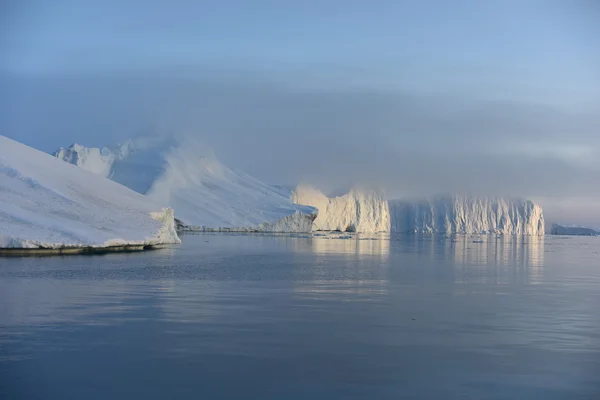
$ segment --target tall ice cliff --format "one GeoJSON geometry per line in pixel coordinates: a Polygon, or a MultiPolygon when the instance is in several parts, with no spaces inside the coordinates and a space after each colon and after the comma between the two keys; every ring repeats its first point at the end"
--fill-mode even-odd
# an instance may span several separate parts
{"type": "Polygon", "coordinates": [[[318,190],[308,185],[302,184],[292,191],[291,200],[297,204],[309,205],[317,208],[318,213],[313,225],[313,230],[337,230],[347,232],[388,232],[390,228],[390,216],[387,202],[381,192],[377,191],[354,188],[344,195],[332,198],[328,197],[318,190]]]}
{"type": "Polygon", "coordinates": [[[386,200],[381,192],[366,189],[354,188],[344,195],[330,198],[315,188],[302,183],[291,194],[292,202],[312,206],[318,209],[318,215],[313,225],[313,230],[332,230],[366,232],[394,232],[441,233],[445,234],[460,233],[468,234],[481,233],[516,234],[521,235],[544,235],[544,220],[542,208],[530,200],[489,197],[438,195],[429,198],[386,200]]]}
{"type": "Polygon", "coordinates": [[[545,226],[542,208],[531,200],[517,199],[505,199],[497,197],[479,197],[448,195],[439,195],[428,198],[413,200],[390,200],[389,205],[392,223],[390,231],[403,232],[441,233],[447,234],[458,233],[493,233],[527,235],[544,235],[545,226]]]}

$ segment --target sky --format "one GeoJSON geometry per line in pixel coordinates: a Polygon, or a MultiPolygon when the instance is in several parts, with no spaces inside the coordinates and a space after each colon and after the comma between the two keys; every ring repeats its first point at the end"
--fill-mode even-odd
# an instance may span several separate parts
{"type": "Polygon", "coordinates": [[[76,142],[89,146],[102,146],[151,132],[183,132],[203,138],[223,162],[273,184],[293,184],[303,180],[331,191],[360,181],[383,185],[391,198],[449,192],[529,197],[543,205],[548,220],[600,227],[600,2],[589,0],[388,1],[320,0],[123,1],[5,0],[0,3],[0,133],[47,152],[76,142]]]}

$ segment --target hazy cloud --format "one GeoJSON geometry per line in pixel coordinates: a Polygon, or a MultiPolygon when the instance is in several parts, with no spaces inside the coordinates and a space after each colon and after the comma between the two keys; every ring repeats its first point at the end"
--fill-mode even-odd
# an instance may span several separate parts
{"type": "Polygon", "coordinates": [[[0,126],[4,134],[46,151],[75,142],[99,147],[153,130],[164,132],[184,132],[197,136],[214,148],[223,161],[269,182],[289,184],[304,180],[331,190],[362,181],[377,182],[385,186],[391,196],[463,191],[485,194],[526,196],[545,200],[549,204],[562,204],[569,198],[593,199],[600,197],[600,113],[572,113],[547,106],[512,102],[483,102],[463,97],[444,97],[396,91],[383,91],[372,88],[354,89],[317,88],[298,90],[295,85],[276,84],[269,80],[208,74],[200,78],[177,78],[155,74],[130,73],[110,76],[26,77],[8,76],[2,78],[0,126]]]}

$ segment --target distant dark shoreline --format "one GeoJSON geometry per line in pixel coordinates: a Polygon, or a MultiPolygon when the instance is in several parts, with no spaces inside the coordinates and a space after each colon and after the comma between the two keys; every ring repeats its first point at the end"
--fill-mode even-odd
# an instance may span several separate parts
{"type": "Polygon", "coordinates": [[[0,257],[16,257],[66,255],[97,255],[120,252],[138,252],[148,250],[154,250],[163,246],[149,245],[125,245],[123,246],[93,247],[89,246],[83,247],[40,248],[0,248],[0,257]]]}
{"type": "Polygon", "coordinates": [[[600,235],[600,233],[596,230],[591,228],[579,227],[570,227],[562,226],[557,224],[553,224],[551,228],[550,235],[560,235],[583,236],[596,236],[600,235]]]}

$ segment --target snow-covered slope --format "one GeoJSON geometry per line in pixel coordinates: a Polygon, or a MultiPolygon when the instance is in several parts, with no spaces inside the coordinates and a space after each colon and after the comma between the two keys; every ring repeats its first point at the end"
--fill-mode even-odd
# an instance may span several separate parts
{"type": "Polygon", "coordinates": [[[308,185],[300,184],[292,193],[291,198],[294,203],[309,205],[318,208],[318,215],[314,222],[313,230],[337,230],[345,232],[363,232],[367,233],[382,232],[389,232],[390,224],[388,204],[381,192],[358,188],[354,188],[344,195],[332,198],[328,197],[318,190],[308,185]]]}
{"type": "Polygon", "coordinates": [[[171,148],[179,144],[170,136],[154,136],[150,137],[143,137],[110,147],[98,148],[89,148],[78,144],[74,144],[66,148],[61,148],[52,155],[62,160],[74,164],[87,171],[92,172],[115,181],[139,193],[145,194],[149,190],[157,176],[164,172],[167,165],[164,161],[164,154],[171,148]]]}
{"type": "Polygon", "coordinates": [[[112,166],[117,158],[117,153],[114,153],[107,149],[92,148],[88,149],[75,143],[74,145],[68,148],[62,148],[53,154],[57,157],[72,164],[74,164],[87,171],[93,172],[105,177],[110,177],[112,166]]]}
{"type": "Polygon", "coordinates": [[[176,232],[172,209],[166,209],[144,196],[105,178],[63,162],[49,155],[0,135],[0,248],[52,248],[75,247],[105,247],[135,245],[154,245],[179,242],[176,232]]]}
{"type": "Polygon", "coordinates": [[[174,208],[176,217],[184,223],[184,229],[195,230],[228,231],[303,232],[310,232],[317,211],[311,207],[294,205],[288,197],[281,195],[276,189],[245,174],[225,167],[212,154],[190,139],[176,140],[172,138],[150,141],[130,141],[122,146],[100,150],[74,145],[54,153],[57,157],[114,180],[148,196],[151,200],[174,208]]]}
{"type": "Polygon", "coordinates": [[[544,235],[544,219],[542,210],[540,206],[531,201],[522,199],[510,200],[494,197],[442,196],[435,196],[427,199],[411,200],[393,200],[389,202],[391,221],[391,230],[395,232],[417,232],[450,234],[455,233],[493,233],[535,235],[544,235]]]}

